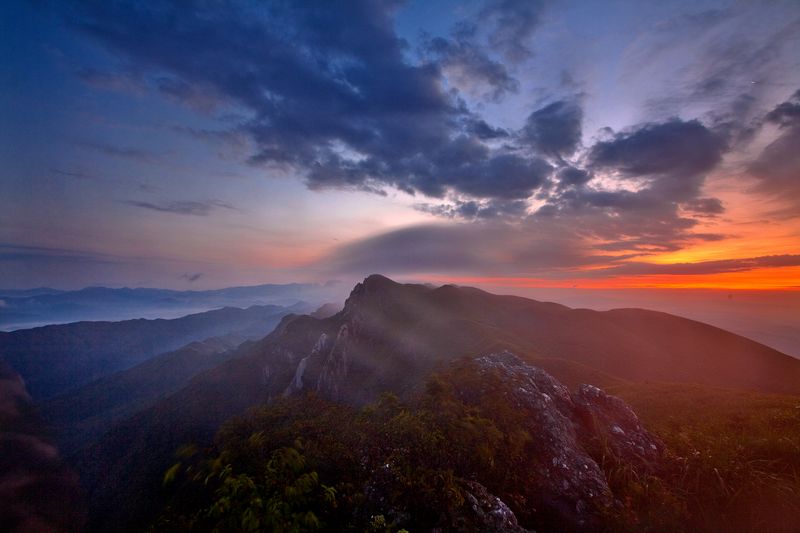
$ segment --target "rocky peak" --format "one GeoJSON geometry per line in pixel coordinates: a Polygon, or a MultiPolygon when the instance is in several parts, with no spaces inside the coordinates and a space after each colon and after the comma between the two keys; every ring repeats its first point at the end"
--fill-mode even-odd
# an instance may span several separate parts
{"type": "Polygon", "coordinates": [[[402,285],[384,276],[377,274],[372,274],[364,279],[362,282],[356,284],[345,302],[344,311],[353,313],[357,308],[361,304],[376,297],[388,296],[389,292],[402,286],[402,285]]]}

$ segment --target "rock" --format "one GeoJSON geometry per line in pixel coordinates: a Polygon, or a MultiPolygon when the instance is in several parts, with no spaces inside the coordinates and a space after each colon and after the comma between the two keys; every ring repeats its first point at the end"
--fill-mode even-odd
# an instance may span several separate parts
{"type": "Polygon", "coordinates": [[[519,526],[516,517],[509,507],[499,498],[489,493],[485,487],[476,481],[465,481],[464,486],[466,493],[466,503],[461,521],[454,529],[462,531],[480,531],[490,533],[523,533],[529,531],[519,526]]]}
{"type": "MultiPolygon", "coordinates": [[[[596,529],[601,523],[603,514],[613,503],[614,499],[603,471],[592,456],[590,443],[606,442],[611,454],[619,461],[630,463],[633,469],[657,464],[664,451],[663,444],[645,430],[632,410],[620,399],[609,395],[594,386],[583,385],[575,395],[545,371],[526,363],[509,351],[478,357],[475,361],[479,374],[499,378],[500,391],[458,391],[462,397],[479,403],[481,393],[501,394],[517,409],[523,410],[530,425],[530,433],[538,437],[532,448],[539,466],[536,476],[532,476],[527,492],[536,496],[537,501],[530,502],[544,520],[562,524],[564,530],[579,530],[596,529]]],[[[493,381],[487,378],[484,382],[487,386],[493,381]]]]}
{"type": "Polygon", "coordinates": [[[349,335],[349,326],[346,322],[340,328],[336,338],[326,357],[318,378],[317,385],[317,390],[325,394],[334,399],[338,400],[340,396],[340,392],[345,383],[349,368],[347,352],[347,343],[349,335]]]}
{"type": "Polygon", "coordinates": [[[580,421],[585,429],[584,433],[592,439],[594,443],[607,445],[615,458],[619,461],[650,471],[657,469],[665,449],[663,443],[643,428],[636,414],[624,401],[616,397],[609,395],[600,389],[591,385],[581,385],[575,398],[576,412],[580,421]]]}

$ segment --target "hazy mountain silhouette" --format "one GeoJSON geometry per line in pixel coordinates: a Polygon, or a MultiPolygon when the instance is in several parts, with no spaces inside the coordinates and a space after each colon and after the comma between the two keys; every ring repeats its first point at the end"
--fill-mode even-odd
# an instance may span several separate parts
{"type": "MultiPolygon", "coordinates": [[[[193,342],[177,350],[155,356],[131,368],[107,376],[44,402],[40,406],[42,416],[54,435],[58,445],[64,454],[71,454],[103,435],[116,423],[150,406],[158,400],[175,392],[187,384],[192,377],[223,362],[233,355],[233,350],[247,338],[237,332],[226,335],[193,342]]],[[[267,320],[262,323],[264,329],[274,327],[274,320],[267,320]]]]}
{"type": "Polygon", "coordinates": [[[189,314],[225,307],[248,307],[254,305],[271,305],[290,306],[302,301],[318,305],[326,301],[343,299],[346,294],[339,294],[345,289],[335,283],[319,284],[274,284],[234,287],[212,290],[181,291],[149,288],[120,288],[90,287],[74,291],[62,291],[45,288],[25,290],[0,290],[0,331],[34,327],[42,325],[91,320],[125,320],[135,318],[174,318],[189,314]]]}
{"type": "Polygon", "coordinates": [[[22,375],[32,396],[38,401],[58,395],[114,372],[128,368],[157,354],[176,349],[190,342],[238,331],[244,338],[253,338],[262,336],[271,330],[288,309],[277,306],[254,306],[247,309],[227,308],[195,314],[172,320],[160,319],[151,320],[139,319],[116,322],[84,322],[48,326],[5,333],[0,331],[0,356],[22,375]]]}

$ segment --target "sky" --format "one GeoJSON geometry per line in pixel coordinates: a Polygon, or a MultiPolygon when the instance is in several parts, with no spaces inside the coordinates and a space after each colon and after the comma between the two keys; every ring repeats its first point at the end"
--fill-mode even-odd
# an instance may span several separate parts
{"type": "Polygon", "coordinates": [[[398,278],[490,286],[522,291],[534,288],[590,289],[657,288],[792,290],[800,288],[800,9],[798,1],[596,1],[543,0],[314,2],[172,1],[10,1],[0,4],[0,280],[3,288],[108,286],[206,288],[255,283],[355,279],[377,271],[398,278]]]}

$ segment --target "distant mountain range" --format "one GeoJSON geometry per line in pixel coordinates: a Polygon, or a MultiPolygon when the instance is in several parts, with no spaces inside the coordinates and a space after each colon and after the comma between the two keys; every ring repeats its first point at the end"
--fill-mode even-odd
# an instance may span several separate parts
{"type": "Polygon", "coordinates": [[[246,343],[224,356],[224,362],[195,376],[185,387],[115,426],[99,441],[73,457],[90,495],[92,528],[142,528],[160,497],[160,479],[178,447],[190,442],[208,444],[221,423],[252,406],[311,390],[322,397],[359,406],[388,391],[406,398],[418,392],[430,374],[461,358],[508,350],[549,373],[571,388],[583,383],[605,386],[652,382],[682,383],[771,393],[800,394],[800,361],[772,349],[715,327],[671,315],[639,309],[625,309],[603,312],[576,309],[517,297],[493,295],[470,287],[403,285],[374,274],[354,288],[342,311],[322,319],[307,315],[287,315],[270,335],[258,341],[246,343]]]}
{"type": "Polygon", "coordinates": [[[0,333],[0,356],[20,373],[25,380],[29,391],[36,401],[41,401],[75,389],[84,384],[112,373],[129,368],[158,354],[177,349],[189,343],[217,336],[235,333],[238,343],[250,338],[259,338],[271,331],[281,318],[290,312],[309,311],[313,308],[305,304],[296,304],[290,308],[271,305],[250,307],[246,309],[228,307],[173,319],[139,319],[116,322],[81,322],[0,333]]]}
{"type": "Polygon", "coordinates": [[[90,287],[74,291],[63,291],[47,288],[20,290],[0,290],[0,332],[45,325],[90,320],[122,320],[134,318],[175,318],[188,314],[224,307],[248,307],[254,305],[272,305],[289,306],[301,302],[307,302],[316,306],[329,301],[341,301],[346,295],[346,288],[334,282],[323,284],[275,284],[235,287],[214,290],[180,291],[163,289],[90,287]]]}

